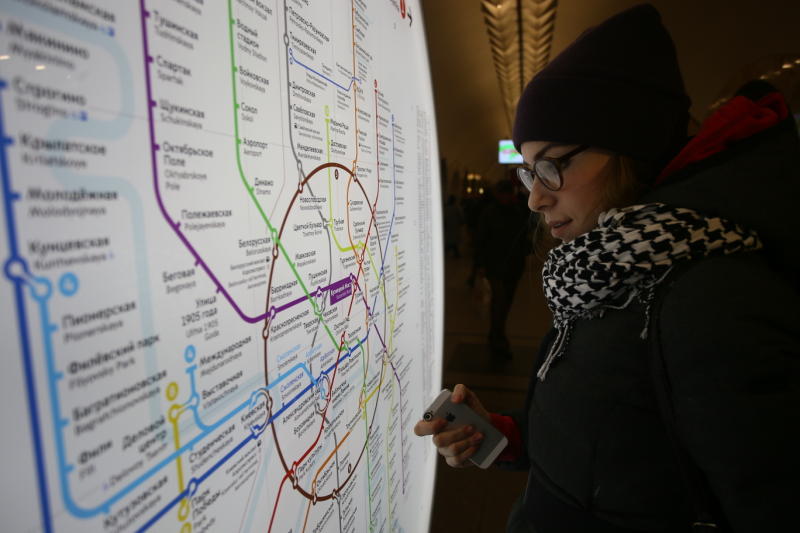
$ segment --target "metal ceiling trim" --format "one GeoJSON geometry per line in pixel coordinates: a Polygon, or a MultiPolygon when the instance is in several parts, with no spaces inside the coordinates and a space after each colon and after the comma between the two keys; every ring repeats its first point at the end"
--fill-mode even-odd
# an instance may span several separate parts
{"type": "Polygon", "coordinates": [[[558,0],[482,0],[481,5],[501,95],[506,112],[510,132],[517,103],[525,84],[549,62],[557,9],[558,0]]]}

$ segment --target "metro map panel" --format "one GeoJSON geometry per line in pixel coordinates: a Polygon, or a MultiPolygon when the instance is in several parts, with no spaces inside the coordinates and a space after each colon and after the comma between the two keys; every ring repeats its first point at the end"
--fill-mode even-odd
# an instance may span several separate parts
{"type": "Polygon", "coordinates": [[[3,408],[3,469],[4,531],[138,531],[413,532],[427,529],[435,456],[422,440],[412,438],[412,426],[439,386],[442,297],[438,158],[427,56],[418,3],[397,0],[314,2],[306,0],[153,0],[105,2],[98,0],[7,0],[0,7],[0,110],[2,213],[3,408]]]}

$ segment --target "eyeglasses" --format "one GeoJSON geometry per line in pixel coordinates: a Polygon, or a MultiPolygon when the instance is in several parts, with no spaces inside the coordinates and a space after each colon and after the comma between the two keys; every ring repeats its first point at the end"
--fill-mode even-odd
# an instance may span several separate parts
{"type": "Polygon", "coordinates": [[[533,168],[521,167],[517,168],[517,175],[519,179],[529,192],[532,191],[534,179],[538,177],[542,184],[548,189],[552,191],[557,191],[563,187],[562,165],[571,158],[588,148],[588,145],[582,145],[557,158],[543,157],[536,160],[533,164],[533,168]]]}

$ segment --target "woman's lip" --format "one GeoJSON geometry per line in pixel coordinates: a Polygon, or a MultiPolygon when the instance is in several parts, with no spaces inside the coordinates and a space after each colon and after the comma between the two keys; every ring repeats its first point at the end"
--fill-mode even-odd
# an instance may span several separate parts
{"type": "Polygon", "coordinates": [[[571,222],[571,218],[566,220],[558,221],[554,221],[548,222],[548,224],[551,228],[555,228],[555,227],[560,225],[564,225],[570,222],[571,222]]]}
{"type": "Polygon", "coordinates": [[[571,220],[560,222],[556,222],[551,224],[551,235],[554,237],[559,238],[559,234],[563,234],[564,229],[571,223],[571,220]]]}

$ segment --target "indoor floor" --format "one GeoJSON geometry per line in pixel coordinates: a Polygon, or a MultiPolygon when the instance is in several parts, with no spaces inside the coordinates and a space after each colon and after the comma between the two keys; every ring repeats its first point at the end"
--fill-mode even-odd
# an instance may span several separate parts
{"type": "MultiPolygon", "coordinates": [[[[447,257],[445,263],[445,301],[443,386],[452,389],[457,383],[463,383],[474,390],[488,410],[496,412],[515,408],[523,403],[535,352],[540,340],[548,328],[550,317],[543,298],[540,282],[541,263],[531,257],[516,292],[507,327],[514,359],[506,363],[495,363],[490,358],[486,342],[488,327],[488,308],[467,284],[471,269],[471,250],[463,245],[461,258],[447,257]]],[[[441,458],[438,464],[431,532],[488,533],[504,532],[507,515],[514,501],[524,490],[527,473],[505,471],[494,468],[483,470],[474,467],[459,469],[449,468],[441,458]]]]}

